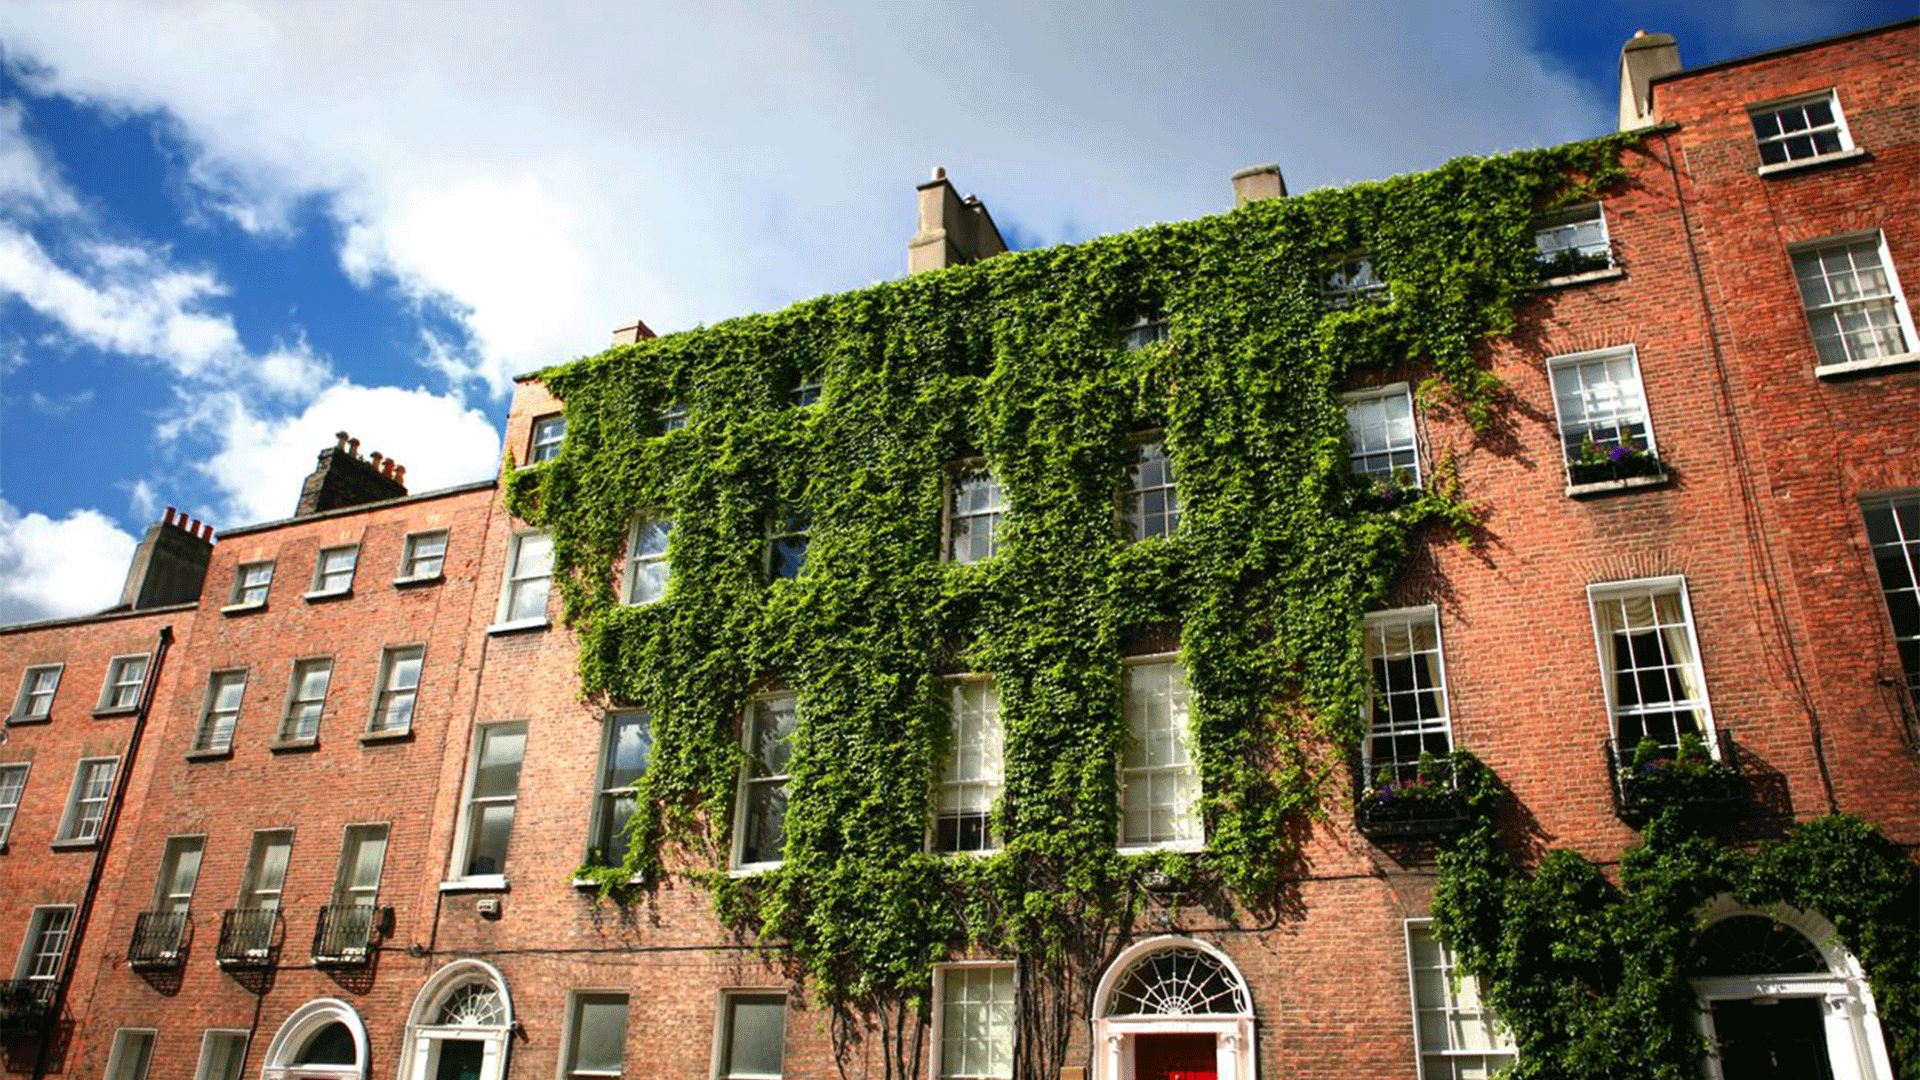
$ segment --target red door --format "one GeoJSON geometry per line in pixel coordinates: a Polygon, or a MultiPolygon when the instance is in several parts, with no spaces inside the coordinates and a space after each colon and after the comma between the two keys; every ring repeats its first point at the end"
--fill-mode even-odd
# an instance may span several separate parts
{"type": "Polygon", "coordinates": [[[1208,1034],[1142,1034],[1135,1038],[1135,1080],[1218,1080],[1215,1036],[1208,1034]]]}

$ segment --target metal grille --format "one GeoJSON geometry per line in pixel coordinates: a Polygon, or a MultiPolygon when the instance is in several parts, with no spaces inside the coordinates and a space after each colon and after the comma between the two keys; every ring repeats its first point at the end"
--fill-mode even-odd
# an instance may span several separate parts
{"type": "Polygon", "coordinates": [[[250,909],[228,909],[223,916],[220,936],[215,955],[221,964],[231,966],[263,966],[270,963],[275,944],[278,914],[274,908],[254,908],[250,909]]]}
{"type": "Polygon", "coordinates": [[[316,960],[353,963],[367,961],[379,939],[386,909],[372,904],[335,904],[321,907],[317,921],[312,954],[316,960]]]}
{"type": "Polygon", "coordinates": [[[169,967],[179,964],[187,935],[189,912],[185,910],[172,911],[144,911],[137,917],[128,953],[128,962],[134,967],[169,967]]]}
{"type": "Polygon", "coordinates": [[[1175,947],[1153,953],[1137,962],[1122,978],[1107,1003],[1107,1016],[1251,1015],[1250,997],[1237,977],[1213,956],[1192,947],[1175,947]]]}
{"type": "Polygon", "coordinates": [[[1800,933],[1769,918],[1757,915],[1740,915],[1721,920],[1701,933],[1696,943],[1697,961],[1692,974],[1698,976],[1726,976],[1760,974],[1827,974],[1830,968],[1813,943],[1800,933]]]}

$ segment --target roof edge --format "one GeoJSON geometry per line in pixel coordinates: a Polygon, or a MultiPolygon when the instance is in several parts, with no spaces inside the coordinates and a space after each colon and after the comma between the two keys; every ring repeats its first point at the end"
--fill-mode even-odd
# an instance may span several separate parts
{"type": "Polygon", "coordinates": [[[1648,83],[1652,87],[1698,74],[1710,73],[1753,62],[1771,59],[1805,50],[1827,46],[1859,38],[1920,26],[1920,15],[1883,24],[1801,42],[1688,68],[1655,77],[1648,83]]]}
{"type": "Polygon", "coordinates": [[[298,523],[342,517],[410,503],[426,501],[496,487],[499,479],[495,477],[486,480],[390,499],[358,504],[317,513],[279,519],[220,530],[217,535],[222,540],[232,537],[257,533],[298,523]]]}
{"type": "Polygon", "coordinates": [[[123,607],[111,608],[95,613],[13,624],[0,625],[0,636],[29,631],[99,622],[117,621],[160,614],[191,612],[199,607],[199,599],[191,601],[138,609],[123,607]]]}

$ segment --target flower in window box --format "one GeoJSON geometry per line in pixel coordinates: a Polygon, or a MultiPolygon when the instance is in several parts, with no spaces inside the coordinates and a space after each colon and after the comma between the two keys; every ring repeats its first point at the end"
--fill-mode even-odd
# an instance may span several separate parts
{"type": "Polygon", "coordinates": [[[1550,254],[1541,251],[1536,257],[1540,278],[1551,279],[1576,275],[1610,268],[1612,264],[1611,252],[1607,250],[1582,250],[1578,248],[1565,248],[1550,254]]]}
{"type": "Polygon", "coordinates": [[[1651,809],[1656,807],[1728,803],[1739,797],[1739,772],[1731,762],[1715,758],[1700,735],[1685,732],[1671,745],[1648,736],[1641,739],[1629,760],[1620,767],[1619,783],[1623,805],[1630,809],[1651,809]]]}
{"type": "Polygon", "coordinates": [[[1468,808],[1466,796],[1456,783],[1456,763],[1453,757],[1442,759],[1424,751],[1410,775],[1391,765],[1382,766],[1360,796],[1360,816],[1364,826],[1400,822],[1465,820],[1468,808]]]}
{"type": "Polygon", "coordinates": [[[1579,451],[1569,463],[1570,481],[1575,484],[1597,483],[1634,477],[1663,476],[1664,469],[1656,455],[1623,435],[1606,443],[1599,443],[1589,434],[1583,441],[1579,451]]]}
{"type": "Polygon", "coordinates": [[[1412,502],[1420,493],[1409,471],[1403,468],[1395,468],[1391,474],[1365,473],[1356,474],[1352,497],[1352,506],[1358,510],[1394,510],[1412,502]]]}

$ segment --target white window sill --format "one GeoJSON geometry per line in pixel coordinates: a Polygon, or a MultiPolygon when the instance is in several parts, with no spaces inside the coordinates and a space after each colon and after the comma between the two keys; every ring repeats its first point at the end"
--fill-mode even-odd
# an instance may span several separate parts
{"type": "Polygon", "coordinates": [[[269,751],[275,754],[313,750],[318,748],[319,743],[317,737],[280,740],[268,744],[269,751]]]}
{"type": "Polygon", "coordinates": [[[1777,175],[1814,167],[1832,164],[1865,157],[1867,152],[1856,147],[1810,158],[1759,166],[1757,174],[1761,176],[1777,175]]]}
{"type": "Polygon", "coordinates": [[[186,758],[189,762],[225,759],[231,758],[233,753],[231,745],[225,747],[215,748],[204,748],[191,750],[186,754],[186,758]]]}
{"type": "Polygon", "coordinates": [[[544,630],[550,627],[550,620],[544,616],[540,617],[501,622],[489,625],[486,632],[490,635],[500,635],[538,630],[544,630]]]}
{"type": "Polygon", "coordinates": [[[443,881],[439,884],[439,892],[444,893],[489,892],[505,892],[510,891],[509,883],[503,873],[492,875],[476,875],[459,879],[443,881]]]}
{"type": "Polygon", "coordinates": [[[53,850],[60,851],[89,849],[96,848],[99,844],[99,838],[70,838],[53,840],[50,845],[53,850]]]}
{"type": "Polygon", "coordinates": [[[779,861],[743,865],[730,868],[727,875],[731,878],[744,878],[753,877],[768,871],[778,869],[783,863],[779,861]]]}
{"type": "Polygon", "coordinates": [[[992,857],[1004,852],[1004,847],[993,847],[991,848],[948,851],[935,849],[930,849],[929,853],[942,857],[954,859],[965,858],[983,859],[992,857]]]}
{"type": "Polygon", "coordinates": [[[94,710],[92,716],[96,718],[111,718],[127,716],[138,714],[138,705],[129,706],[104,706],[94,710]]]}
{"type": "Polygon", "coordinates": [[[310,591],[303,594],[303,600],[308,603],[323,602],[346,599],[352,597],[352,589],[349,587],[344,589],[310,591]]]}
{"type": "Polygon", "coordinates": [[[406,740],[411,738],[413,733],[410,726],[402,729],[370,731],[363,732],[357,737],[362,744],[374,744],[406,740]]]}
{"type": "Polygon", "coordinates": [[[1580,484],[1567,484],[1565,494],[1569,497],[1577,499],[1631,490],[1666,486],[1672,481],[1671,475],[1663,474],[1656,476],[1631,477],[1580,484]]]}
{"type": "Polygon", "coordinates": [[[407,588],[439,583],[444,580],[443,572],[430,575],[420,575],[408,577],[395,578],[392,583],[395,588],[407,588]]]}
{"type": "Polygon", "coordinates": [[[8,716],[5,721],[8,726],[13,726],[48,723],[51,721],[51,713],[35,715],[20,715],[8,716]]]}
{"type": "MultiPolygon", "coordinates": [[[[574,888],[582,890],[597,889],[601,886],[600,882],[585,878],[575,878],[570,882],[574,888]]],[[[629,877],[623,882],[615,885],[637,886],[645,884],[646,880],[645,875],[636,874],[629,877]]]]}
{"type": "Polygon", "coordinates": [[[1158,852],[1201,852],[1205,850],[1204,840],[1192,839],[1170,841],[1141,845],[1133,845],[1121,844],[1116,847],[1116,852],[1123,856],[1130,856],[1150,854],[1158,852]]]}
{"type": "Polygon", "coordinates": [[[1815,370],[1816,377],[1826,379],[1879,370],[1902,367],[1920,363],[1920,352],[1909,351],[1899,354],[1818,366],[1815,370]]]}
{"type": "Polygon", "coordinates": [[[1537,290],[1548,290],[1594,282],[1624,278],[1626,272],[1618,266],[1605,268],[1573,274],[1559,276],[1542,279],[1533,286],[1537,290]]]}
{"type": "Polygon", "coordinates": [[[267,606],[265,600],[256,602],[238,603],[227,604],[219,609],[223,615],[232,616],[241,615],[264,611],[267,606]]]}

